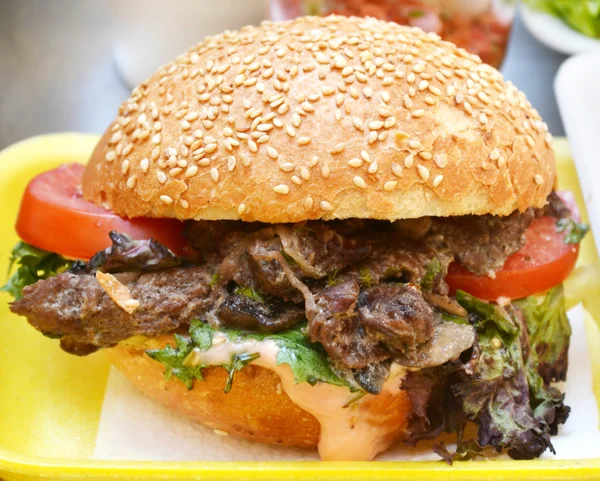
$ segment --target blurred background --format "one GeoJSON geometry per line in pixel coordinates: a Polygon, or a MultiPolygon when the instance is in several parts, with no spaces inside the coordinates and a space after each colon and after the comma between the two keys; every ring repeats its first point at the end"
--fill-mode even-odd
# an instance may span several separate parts
{"type": "Polygon", "coordinates": [[[286,18],[304,13],[325,14],[331,12],[377,16],[435,31],[481,56],[487,62],[500,66],[503,74],[523,91],[548,124],[553,135],[564,135],[553,91],[553,79],[565,56],[538,43],[527,30],[514,0],[346,0],[183,0],[168,2],[161,0],[0,0],[0,149],[22,139],[38,134],[61,131],[75,131],[101,133],[112,120],[120,103],[127,98],[131,87],[145,78],[160,65],[208,35],[247,24],[255,24],[266,18],[286,18]]]}

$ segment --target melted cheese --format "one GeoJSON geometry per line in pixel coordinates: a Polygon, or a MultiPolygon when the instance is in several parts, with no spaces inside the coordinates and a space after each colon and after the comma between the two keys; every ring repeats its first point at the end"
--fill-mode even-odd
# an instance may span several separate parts
{"type": "Polygon", "coordinates": [[[357,393],[353,393],[345,387],[321,383],[312,386],[307,383],[295,384],[293,372],[288,364],[276,365],[278,347],[275,342],[267,340],[263,341],[248,340],[238,343],[228,342],[214,343],[208,351],[198,351],[194,361],[208,365],[221,365],[228,364],[234,354],[245,352],[261,354],[252,364],[272,370],[280,377],[282,389],[294,403],[314,416],[320,424],[321,428],[318,449],[322,460],[369,460],[388,448],[404,425],[405,413],[397,411],[394,401],[400,392],[400,384],[405,371],[397,365],[393,366],[391,374],[385,383],[380,394],[375,396],[368,394],[357,400],[357,393]]]}

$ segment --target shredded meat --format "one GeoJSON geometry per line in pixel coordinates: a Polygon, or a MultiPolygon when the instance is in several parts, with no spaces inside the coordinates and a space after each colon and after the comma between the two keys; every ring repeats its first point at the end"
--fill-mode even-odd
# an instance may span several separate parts
{"type": "Polygon", "coordinates": [[[525,232],[535,217],[534,211],[530,209],[523,213],[516,212],[506,217],[501,217],[489,215],[477,216],[470,215],[459,217],[437,218],[432,223],[430,235],[439,237],[440,241],[448,246],[458,261],[466,268],[476,274],[485,274],[502,268],[507,257],[521,248],[525,245],[525,232]]]}
{"type": "Polygon", "coordinates": [[[358,283],[353,279],[323,290],[317,298],[317,313],[309,322],[309,334],[313,342],[320,342],[331,358],[351,368],[362,368],[370,364],[377,363],[390,357],[389,353],[384,349],[376,339],[367,335],[356,311],[356,306],[360,289],[358,283]]]}
{"type": "Polygon", "coordinates": [[[176,268],[154,273],[131,273],[115,274],[116,278],[129,289],[133,298],[140,302],[140,306],[131,314],[120,308],[106,293],[92,274],[79,275],[63,273],[25,288],[21,299],[12,303],[10,310],[26,317],[32,326],[51,337],[67,337],[62,347],[71,346],[75,354],[85,351],[84,345],[101,347],[114,345],[120,341],[136,335],[154,336],[174,330],[182,323],[187,323],[206,312],[208,301],[208,287],[210,276],[204,267],[176,268]]]}
{"type": "Polygon", "coordinates": [[[363,291],[360,295],[358,302],[360,319],[364,328],[391,350],[396,350],[403,352],[408,348],[424,343],[431,337],[433,330],[433,311],[425,301],[419,289],[410,284],[402,284],[398,285],[388,284],[374,287],[363,291]]]}
{"type": "Polygon", "coordinates": [[[25,289],[22,298],[11,305],[13,312],[26,316],[32,325],[49,336],[61,338],[63,348],[78,354],[86,354],[99,347],[109,346],[134,335],[155,336],[187,324],[194,318],[206,319],[215,326],[261,331],[277,331],[308,321],[307,332],[313,341],[321,343],[333,360],[347,367],[360,370],[426,345],[433,335],[435,314],[442,312],[464,317],[465,311],[448,297],[448,288],[444,281],[449,263],[456,259],[473,272],[482,274],[502,267],[506,258],[524,244],[524,233],[535,215],[563,216],[568,211],[559,196],[552,194],[546,209],[496,217],[491,215],[417,219],[393,223],[373,220],[313,221],[303,223],[271,225],[230,221],[200,221],[187,223],[185,234],[197,253],[193,259],[182,260],[155,241],[134,241],[126,235],[112,233],[113,246],[99,253],[88,263],[77,262],[70,272],[47,279],[25,289]],[[113,274],[141,304],[130,314],[118,307],[101,288],[94,276],[96,269],[113,274]]]}

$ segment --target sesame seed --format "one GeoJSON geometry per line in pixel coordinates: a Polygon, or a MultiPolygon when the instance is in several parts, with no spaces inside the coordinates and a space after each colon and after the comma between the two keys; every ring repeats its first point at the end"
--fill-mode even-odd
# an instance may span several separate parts
{"type": "Polygon", "coordinates": [[[418,172],[420,177],[425,181],[427,181],[429,178],[429,170],[424,166],[420,164],[418,164],[417,167],[418,172]]]}
{"type": "Polygon", "coordinates": [[[443,153],[441,154],[436,154],[434,157],[434,161],[439,168],[445,168],[447,164],[447,155],[443,153]]]}
{"type": "Polygon", "coordinates": [[[339,143],[329,152],[332,154],[337,154],[343,152],[345,148],[345,143],[339,143]]]}
{"type": "Polygon", "coordinates": [[[487,124],[488,120],[488,119],[485,113],[481,113],[479,117],[479,120],[481,124],[487,124]]]}
{"type": "Polygon", "coordinates": [[[412,117],[415,118],[421,118],[424,114],[425,113],[423,109],[418,109],[420,110],[413,111],[411,114],[412,117]]]}
{"type": "Polygon", "coordinates": [[[310,137],[302,136],[303,137],[299,137],[297,141],[298,145],[303,146],[308,144],[311,142],[311,138],[310,137]]]}
{"type": "Polygon", "coordinates": [[[237,161],[235,157],[236,156],[232,156],[228,157],[228,162],[227,167],[229,172],[231,172],[235,169],[237,161]]]}
{"type": "Polygon", "coordinates": [[[213,181],[216,183],[219,181],[219,172],[217,168],[216,167],[212,167],[210,171],[210,175],[213,181]]]}
{"type": "Polygon", "coordinates": [[[368,173],[372,174],[376,173],[378,169],[378,165],[376,161],[370,164],[367,170],[368,172],[368,173]]]}
{"type": "Polygon", "coordinates": [[[296,133],[295,129],[291,126],[287,124],[285,126],[285,130],[288,136],[289,135],[291,137],[295,137],[296,133]]]}
{"type": "Polygon", "coordinates": [[[248,141],[248,145],[249,149],[252,153],[254,153],[258,152],[258,147],[256,143],[254,141],[249,139],[248,141]]]}
{"type": "Polygon", "coordinates": [[[544,181],[543,177],[539,174],[537,174],[534,176],[534,180],[537,185],[543,185],[544,183],[544,181]]]}
{"type": "Polygon", "coordinates": [[[384,127],[384,122],[379,120],[375,120],[370,122],[369,121],[368,128],[372,130],[378,130],[384,127]]]}
{"type": "Polygon", "coordinates": [[[407,168],[411,168],[414,164],[414,156],[413,154],[409,154],[404,160],[404,166],[407,168]]]}
{"type": "Polygon", "coordinates": [[[429,84],[430,83],[426,80],[422,80],[419,84],[418,87],[419,91],[422,91],[428,88],[429,84]]]}
{"type": "Polygon", "coordinates": [[[161,171],[157,171],[156,174],[157,179],[159,183],[163,184],[166,182],[167,178],[165,173],[161,171]]]}
{"type": "Polygon", "coordinates": [[[286,163],[279,164],[279,167],[282,171],[287,172],[292,172],[295,168],[294,164],[290,162],[284,162],[286,163]]]}
{"type": "Polygon", "coordinates": [[[105,156],[105,160],[108,162],[111,162],[115,160],[116,156],[115,152],[111,150],[107,152],[105,156]]]}
{"type": "Polygon", "coordinates": [[[391,116],[387,118],[384,123],[384,128],[388,129],[394,126],[396,122],[396,118],[393,116],[391,116]]]}
{"type": "Polygon", "coordinates": [[[301,108],[306,112],[312,113],[315,110],[313,106],[308,102],[306,101],[301,103],[301,108]]]}
{"type": "Polygon", "coordinates": [[[189,204],[186,200],[182,199],[180,199],[179,202],[182,208],[186,209],[189,208],[189,204]]]}
{"type": "Polygon", "coordinates": [[[322,177],[326,179],[329,178],[331,172],[330,168],[328,164],[324,164],[321,169],[321,173],[322,177]]]}
{"type": "Polygon", "coordinates": [[[398,184],[398,181],[392,180],[394,181],[388,181],[383,185],[383,189],[386,191],[390,192],[395,190],[398,184]]]}
{"type": "Polygon", "coordinates": [[[367,186],[366,183],[363,178],[359,176],[356,176],[353,178],[353,182],[355,186],[361,189],[366,189],[367,186]]]}
{"type": "Polygon", "coordinates": [[[173,200],[170,196],[166,195],[162,195],[161,194],[160,199],[164,204],[169,205],[173,204],[173,200]]]}
{"type": "Polygon", "coordinates": [[[314,156],[313,156],[309,162],[309,167],[311,167],[311,168],[317,165],[319,161],[319,159],[316,155],[314,156]]]}
{"type": "Polygon", "coordinates": [[[280,184],[273,187],[273,191],[276,193],[280,194],[285,195],[289,193],[289,186],[288,186],[284,184],[280,184]]]}
{"type": "Polygon", "coordinates": [[[123,175],[125,175],[127,174],[129,170],[130,162],[128,159],[124,159],[121,166],[121,171],[123,175]]]}
{"type": "Polygon", "coordinates": [[[483,91],[479,91],[477,94],[477,96],[480,100],[486,104],[490,104],[490,100],[487,95],[483,91]]]}
{"type": "Polygon", "coordinates": [[[321,201],[320,204],[321,209],[325,211],[329,212],[333,211],[333,207],[329,202],[325,201],[321,201]]]}
{"type": "Polygon", "coordinates": [[[258,124],[256,128],[259,132],[267,132],[273,129],[273,124],[269,123],[260,123],[262,124],[258,124]]]}
{"type": "Polygon", "coordinates": [[[365,87],[363,90],[363,93],[366,98],[369,99],[371,98],[373,94],[373,90],[369,87],[365,87]]]}
{"type": "Polygon", "coordinates": [[[500,151],[496,148],[494,148],[490,153],[489,157],[491,161],[492,160],[497,160],[500,156],[500,151]]]}
{"type": "Polygon", "coordinates": [[[301,116],[296,113],[295,112],[292,116],[292,125],[297,128],[300,126],[301,120],[301,116]]]}
{"type": "Polygon", "coordinates": [[[432,85],[429,85],[428,90],[433,94],[436,96],[441,96],[442,94],[441,90],[437,87],[432,85]]]}
{"type": "Polygon", "coordinates": [[[127,180],[126,184],[127,188],[132,189],[133,189],[136,183],[136,177],[135,175],[131,175],[127,180]]]}
{"type": "Polygon", "coordinates": [[[358,158],[353,158],[348,161],[348,165],[355,168],[360,168],[363,164],[363,163],[362,159],[358,158]]]}
{"type": "Polygon", "coordinates": [[[439,185],[442,181],[444,177],[442,176],[444,175],[437,175],[433,180],[432,184],[434,188],[435,187],[438,187],[439,185]]]}
{"type": "Polygon", "coordinates": [[[400,177],[402,176],[402,167],[398,164],[394,162],[393,164],[392,162],[392,171],[395,176],[400,177]]]}
{"type": "Polygon", "coordinates": [[[497,164],[499,168],[505,165],[506,163],[506,159],[502,156],[500,156],[497,162],[497,164]]]}
{"type": "Polygon", "coordinates": [[[369,145],[374,143],[377,139],[378,135],[376,131],[371,131],[367,137],[367,142],[369,145]]]}
{"type": "Polygon", "coordinates": [[[412,109],[413,105],[412,99],[410,98],[408,94],[405,94],[403,97],[403,104],[405,108],[409,110],[412,109]]]}
{"type": "Polygon", "coordinates": [[[417,140],[412,140],[410,141],[409,142],[409,147],[412,149],[419,150],[417,149],[422,149],[422,143],[417,140]]]}
{"type": "Polygon", "coordinates": [[[245,213],[246,209],[246,205],[243,203],[241,203],[238,207],[237,212],[239,216],[241,216],[245,213]]]}
{"type": "Polygon", "coordinates": [[[535,146],[535,142],[533,138],[528,134],[526,137],[526,141],[528,145],[530,148],[534,148],[535,146]]]}
{"type": "Polygon", "coordinates": [[[196,166],[191,166],[186,170],[185,175],[186,178],[190,178],[196,175],[198,171],[198,167],[196,166]]]}
{"type": "Polygon", "coordinates": [[[303,205],[306,211],[311,209],[313,205],[313,201],[312,197],[308,197],[304,200],[303,205]]]}
{"type": "Polygon", "coordinates": [[[171,177],[175,177],[180,174],[183,170],[183,169],[179,167],[175,167],[175,168],[170,169],[169,174],[171,177]]]}
{"type": "Polygon", "coordinates": [[[357,130],[362,131],[364,130],[363,122],[360,118],[356,117],[354,117],[352,121],[353,125],[357,130]]]}
{"type": "Polygon", "coordinates": [[[347,62],[345,58],[341,55],[337,55],[334,59],[333,62],[333,66],[338,69],[342,69],[346,67],[347,66],[347,62]]]}

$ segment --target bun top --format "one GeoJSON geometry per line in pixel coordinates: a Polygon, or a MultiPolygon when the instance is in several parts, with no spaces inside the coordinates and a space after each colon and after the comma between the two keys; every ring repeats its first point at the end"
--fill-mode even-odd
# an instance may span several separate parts
{"type": "Polygon", "coordinates": [[[324,18],[307,17],[285,22],[270,22],[207,38],[135,88],[93,153],[83,178],[83,196],[123,216],[175,217],[181,219],[236,219],[276,223],[353,217],[395,220],[431,215],[444,216],[490,213],[500,215],[543,205],[555,181],[555,165],[548,128],[524,96],[494,68],[481,63],[480,59],[430,33],[369,18],[332,16],[324,18]]]}

